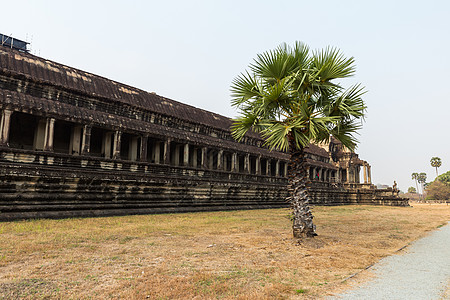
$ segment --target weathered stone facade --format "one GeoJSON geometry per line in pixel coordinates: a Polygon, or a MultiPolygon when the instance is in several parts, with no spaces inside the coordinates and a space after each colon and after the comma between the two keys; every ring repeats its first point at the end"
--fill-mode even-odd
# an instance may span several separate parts
{"type": "MultiPolygon", "coordinates": [[[[0,220],[34,217],[90,216],[164,212],[262,208],[286,206],[288,154],[263,148],[263,141],[256,133],[248,133],[242,142],[235,142],[230,133],[231,119],[199,109],[98,76],[19,51],[0,47],[0,220]]],[[[344,176],[341,165],[333,165],[311,152],[311,173],[319,172],[318,183],[311,186],[312,190],[327,183],[341,183],[344,176]]],[[[344,174],[350,174],[351,170],[360,171],[351,164],[344,174]]],[[[333,186],[326,186],[327,192],[332,193],[333,186]]],[[[344,189],[349,193],[349,186],[338,186],[344,189]]],[[[343,197],[337,204],[346,203],[343,197]]]]}

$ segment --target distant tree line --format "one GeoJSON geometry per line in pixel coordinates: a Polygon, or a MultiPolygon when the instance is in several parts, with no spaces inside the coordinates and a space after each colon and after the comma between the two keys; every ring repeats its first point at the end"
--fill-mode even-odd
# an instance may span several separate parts
{"type": "Polygon", "coordinates": [[[436,179],[432,182],[428,184],[426,188],[427,194],[426,200],[449,200],[450,198],[450,171],[449,171],[436,177],[436,179]]]}
{"type": "Polygon", "coordinates": [[[432,157],[430,161],[431,166],[436,169],[436,176],[435,180],[429,183],[426,183],[427,175],[426,173],[422,172],[421,173],[415,172],[410,175],[415,182],[417,188],[411,187],[408,188],[408,193],[419,193],[419,199],[424,199],[424,195],[426,191],[426,200],[446,200],[450,199],[450,171],[447,172],[439,176],[438,168],[443,164],[441,158],[437,157],[432,157]]]}

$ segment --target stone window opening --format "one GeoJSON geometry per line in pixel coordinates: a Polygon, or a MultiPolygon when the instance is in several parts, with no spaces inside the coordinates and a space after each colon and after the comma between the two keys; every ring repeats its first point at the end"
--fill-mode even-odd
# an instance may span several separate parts
{"type": "Polygon", "coordinates": [[[209,169],[213,170],[217,170],[218,166],[218,151],[214,149],[208,149],[207,153],[208,167],[209,169]]]}
{"type": "Polygon", "coordinates": [[[281,177],[286,177],[286,175],[287,175],[285,171],[286,169],[286,162],[282,161],[280,161],[279,166],[280,170],[279,173],[281,177]]]}
{"type": "Polygon", "coordinates": [[[194,150],[197,154],[196,155],[196,159],[195,158],[194,156],[194,160],[196,160],[196,164],[197,169],[198,168],[202,168],[202,149],[200,148],[194,148],[194,150]]]}
{"type": "Polygon", "coordinates": [[[198,168],[198,148],[192,145],[189,145],[189,151],[188,166],[196,168],[197,166],[198,168]]]}
{"type": "Polygon", "coordinates": [[[81,127],[76,127],[74,123],[56,120],[54,126],[53,151],[57,153],[71,154],[79,154],[81,149],[81,127]]]}
{"type": "Polygon", "coordinates": [[[184,150],[183,152],[184,145],[176,142],[171,142],[170,145],[170,164],[176,166],[181,166],[183,162],[184,154],[184,150]]]}
{"type": "Polygon", "coordinates": [[[164,142],[161,140],[149,137],[147,143],[147,154],[146,161],[153,163],[160,164],[164,163],[164,142]]]}
{"type": "Polygon", "coordinates": [[[92,127],[91,131],[90,148],[90,155],[92,156],[110,158],[112,157],[113,149],[113,137],[114,133],[105,129],[97,127],[92,127]]]}
{"type": "Polygon", "coordinates": [[[273,161],[270,166],[270,176],[276,176],[276,169],[277,165],[275,161],[273,161]]]}
{"type": "Polygon", "coordinates": [[[257,172],[257,168],[256,163],[257,165],[257,157],[253,156],[250,156],[250,171],[249,169],[251,175],[252,174],[256,174],[257,172]]]}
{"type": "Polygon", "coordinates": [[[342,170],[342,174],[341,179],[342,177],[342,182],[347,182],[347,171],[346,170],[342,170]]]}
{"type": "Polygon", "coordinates": [[[223,155],[224,165],[224,170],[229,172],[232,171],[232,153],[226,152],[225,151],[223,155]]]}
{"type": "Polygon", "coordinates": [[[261,175],[268,175],[267,172],[267,159],[263,158],[261,158],[261,175]]]}
{"type": "Polygon", "coordinates": [[[330,179],[332,179],[329,181],[333,182],[337,182],[336,173],[335,169],[334,171],[333,169],[331,172],[331,177],[330,179]]]}
{"type": "Polygon", "coordinates": [[[19,112],[14,112],[11,116],[10,122],[9,143],[10,147],[13,148],[29,150],[36,150],[35,140],[36,142],[35,136],[38,126],[39,118],[33,115],[19,112]]]}
{"type": "Polygon", "coordinates": [[[237,172],[242,172],[240,173],[244,172],[245,168],[245,156],[243,155],[238,155],[238,168],[237,172]]]}
{"type": "Polygon", "coordinates": [[[120,159],[124,160],[128,160],[135,161],[140,160],[140,154],[141,140],[139,136],[137,135],[132,134],[128,133],[122,133],[120,147],[120,159]]]}

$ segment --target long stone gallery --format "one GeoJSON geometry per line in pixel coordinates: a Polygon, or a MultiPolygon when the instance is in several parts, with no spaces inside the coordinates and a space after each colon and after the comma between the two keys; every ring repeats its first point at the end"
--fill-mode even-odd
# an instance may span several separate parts
{"type": "MultiPolygon", "coordinates": [[[[11,44],[0,46],[0,220],[46,217],[56,218],[78,216],[95,216],[193,211],[270,208],[287,206],[287,178],[289,155],[278,151],[269,151],[260,136],[255,133],[247,134],[241,142],[234,140],[230,132],[231,119],[151,93],[33,55],[11,44]]],[[[356,154],[348,151],[338,142],[332,140],[328,145],[310,145],[306,152],[310,179],[310,192],[315,205],[367,204],[406,206],[407,199],[400,198],[396,189],[377,190],[371,182],[371,167],[356,154]]]]}

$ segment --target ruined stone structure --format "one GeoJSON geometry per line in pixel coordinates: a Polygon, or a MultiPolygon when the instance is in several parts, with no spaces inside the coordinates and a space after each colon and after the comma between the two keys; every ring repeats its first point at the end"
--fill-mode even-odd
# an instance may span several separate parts
{"type": "Polygon", "coordinates": [[[310,181],[310,193],[313,200],[313,204],[326,205],[360,204],[383,205],[408,206],[408,199],[399,197],[399,191],[393,188],[381,189],[376,189],[371,180],[371,166],[365,161],[361,160],[357,154],[343,147],[342,143],[331,137],[330,143],[321,145],[310,145],[306,150],[306,158],[309,166],[307,170],[310,181]],[[361,169],[364,173],[362,183],[360,177],[361,169]]]}
{"type": "MultiPolygon", "coordinates": [[[[263,147],[263,140],[255,133],[248,133],[242,142],[235,142],[230,133],[231,119],[116,82],[17,50],[0,47],[0,220],[35,217],[91,216],[213,210],[263,208],[286,206],[288,155],[263,147]]],[[[338,144],[333,142],[331,152],[314,145],[309,148],[311,188],[317,203],[333,204],[368,203],[402,205],[394,201],[388,202],[376,196],[370,184],[370,166],[359,159],[356,154],[345,152],[338,144]],[[358,173],[361,167],[367,170],[364,183],[360,185],[358,173]]]]}

